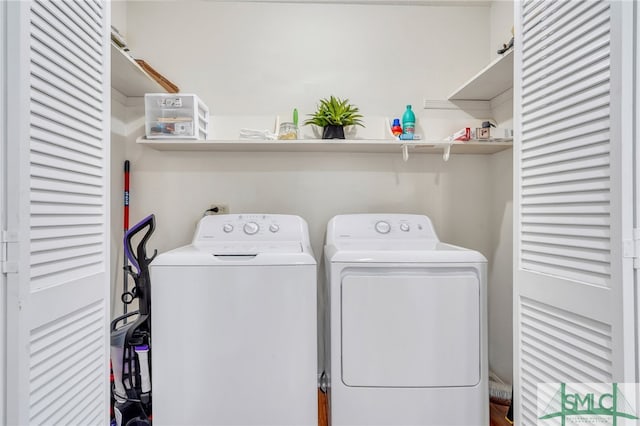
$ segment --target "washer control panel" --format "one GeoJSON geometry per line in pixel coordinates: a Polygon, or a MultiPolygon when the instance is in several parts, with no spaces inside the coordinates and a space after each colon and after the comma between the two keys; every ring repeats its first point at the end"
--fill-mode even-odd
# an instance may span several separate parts
{"type": "Polygon", "coordinates": [[[368,240],[372,239],[391,240],[439,240],[429,218],[423,215],[399,214],[354,214],[336,216],[330,221],[327,232],[327,239],[332,241],[339,240],[368,240]]]}
{"type": "Polygon", "coordinates": [[[292,215],[248,214],[228,214],[224,215],[212,215],[203,217],[199,222],[193,242],[194,245],[208,244],[208,242],[249,241],[298,241],[303,242],[308,240],[307,224],[302,218],[292,215]]]}

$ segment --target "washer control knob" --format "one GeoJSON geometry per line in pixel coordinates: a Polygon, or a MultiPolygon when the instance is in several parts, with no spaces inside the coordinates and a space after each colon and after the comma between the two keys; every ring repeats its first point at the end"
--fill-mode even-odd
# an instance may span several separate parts
{"type": "Polygon", "coordinates": [[[244,231],[247,235],[253,235],[257,233],[258,232],[260,228],[258,224],[254,222],[248,222],[244,225],[243,229],[244,231]]]}
{"type": "Polygon", "coordinates": [[[378,221],[375,225],[375,227],[376,231],[382,234],[386,234],[390,232],[391,228],[391,227],[389,223],[385,221],[378,221]]]}
{"type": "Polygon", "coordinates": [[[233,225],[229,224],[225,224],[223,227],[223,231],[226,233],[228,233],[232,232],[234,228],[233,225]]]}
{"type": "Polygon", "coordinates": [[[271,224],[269,228],[269,230],[273,233],[275,233],[279,231],[279,225],[275,224],[271,224]]]}
{"type": "Polygon", "coordinates": [[[410,228],[409,224],[405,223],[401,223],[400,226],[400,230],[404,232],[408,232],[410,229],[410,228]]]}

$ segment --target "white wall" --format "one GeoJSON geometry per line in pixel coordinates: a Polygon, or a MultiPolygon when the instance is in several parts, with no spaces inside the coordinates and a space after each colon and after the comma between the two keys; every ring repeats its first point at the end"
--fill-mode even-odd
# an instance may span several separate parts
{"type": "Polygon", "coordinates": [[[491,59],[498,57],[497,50],[502,48],[504,43],[506,45],[512,36],[514,8],[514,4],[513,0],[495,0],[491,2],[490,17],[490,35],[489,54],[491,59]]]}
{"type": "Polygon", "coordinates": [[[122,36],[126,38],[127,34],[127,2],[124,0],[110,0],[111,12],[111,26],[115,27],[122,36]]]}
{"type": "MultiPolygon", "coordinates": [[[[427,137],[440,138],[466,125],[473,127],[480,123],[461,112],[422,110],[424,99],[441,100],[489,62],[490,6],[453,7],[317,4],[268,4],[194,1],[128,2],[126,20],[128,42],[135,56],[142,58],[187,92],[197,93],[216,115],[287,115],[296,106],[303,116],[312,111],[318,98],[333,95],[350,98],[368,116],[400,117],[407,103],[414,105],[420,129],[427,137]]],[[[164,251],[190,242],[196,221],[211,202],[226,202],[233,213],[248,212],[298,214],[308,220],[314,252],[320,259],[327,220],[335,214],[363,212],[399,212],[429,214],[442,240],[479,250],[490,260],[491,283],[490,292],[499,291],[512,276],[505,262],[493,267],[494,259],[503,260],[510,236],[505,230],[509,219],[504,214],[512,193],[505,183],[511,178],[506,169],[510,150],[499,156],[453,156],[446,164],[439,155],[412,155],[406,164],[398,154],[164,152],[137,145],[132,141],[143,132],[143,107],[139,104],[129,108],[125,155],[132,163],[131,200],[132,224],[150,213],[156,213],[158,228],[149,246],[164,251]],[[497,238],[492,233],[505,231],[497,238]],[[504,168],[505,176],[496,174],[504,168]]],[[[491,367],[502,372],[510,369],[510,344],[504,340],[501,314],[490,321],[491,367]]]]}
{"type": "Polygon", "coordinates": [[[486,50],[489,36],[489,7],[435,7],[413,6],[220,2],[202,1],[160,2],[129,2],[128,7],[128,40],[133,52],[161,71],[165,76],[179,85],[182,92],[196,92],[215,114],[288,114],[296,106],[303,115],[312,112],[319,98],[331,95],[350,98],[367,115],[400,116],[406,104],[412,104],[419,112],[424,99],[443,99],[468,77],[469,73],[484,66],[488,61],[486,50]]]}
{"type": "MultiPolygon", "coordinates": [[[[112,89],[111,104],[111,151],[110,155],[111,165],[111,220],[112,225],[111,240],[111,263],[110,268],[112,280],[111,297],[111,317],[113,318],[123,312],[123,308],[120,298],[122,291],[123,274],[122,265],[123,247],[122,243],[123,233],[123,165],[125,158],[125,151],[128,133],[127,126],[129,121],[127,105],[127,97],[112,89]]],[[[111,0],[110,4],[111,12],[111,23],[125,38],[127,33],[127,2],[123,0],[111,0]]]]}
{"type": "Polygon", "coordinates": [[[127,127],[129,120],[128,116],[127,99],[117,91],[112,90],[111,103],[111,169],[110,173],[111,179],[111,223],[112,227],[111,234],[111,252],[110,257],[111,261],[110,268],[112,280],[111,313],[112,318],[122,313],[123,307],[119,297],[122,293],[123,271],[123,246],[122,242],[123,236],[123,166],[126,155],[127,138],[128,132],[127,127]]]}
{"type": "Polygon", "coordinates": [[[512,350],[513,344],[512,309],[513,285],[512,281],[513,259],[513,183],[512,179],[513,167],[512,150],[506,150],[490,157],[490,176],[489,183],[492,189],[492,198],[490,216],[492,259],[489,270],[488,289],[489,353],[490,368],[505,382],[512,383],[513,373],[513,355],[512,350]]]}
{"type": "Polygon", "coordinates": [[[128,156],[132,163],[132,186],[131,197],[134,216],[140,218],[151,212],[157,213],[158,231],[152,243],[162,251],[190,242],[196,222],[211,202],[223,201],[229,204],[232,212],[286,213],[300,215],[308,221],[314,252],[320,257],[327,222],[333,215],[346,213],[375,212],[421,213],[429,215],[442,239],[477,249],[490,256],[491,250],[488,226],[490,190],[488,179],[489,156],[454,156],[446,165],[439,156],[415,155],[405,164],[399,154],[267,153],[256,155],[241,153],[160,152],[142,148],[129,151],[128,156]]]}
{"type": "MultiPolygon", "coordinates": [[[[296,106],[303,115],[311,112],[318,98],[332,94],[352,99],[365,115],[400,116],[408,102],[414,105],[423,129],[429,134],[429,115],[420,108],[425,99],[442,99],[463,81],[470,69],[480,69],[487,61],[489,7],[447,7],[317,4],[278,4],[186,1],[169,2],[129,2],[127,16],[128,42],[135,55],[144,59],[187,92],[196,92],[216,115],[249,114],[288,114],[296,106]]],[[[232,212],[267,209],[274,212],[298,203],[297,211],[305,217],[326,219],[333,214],[346,211],[410,211],[431,203],[430,211],[441,210],[449,199],[456,200],[457,212],[442,210],[455,218],[463,212],[485,208],[460,199],[460,193],[447,193],[442,183],[435,180],[424,182],[424,174],[413,172],[403,181],[396,178],[404,167],[417,168],[414,164],[391,166],[399,161],[400,155],[375,155],[315,154],[285,155],[157,152],[129,144],[127,154],[134,164],[133,189],[141,188],[146,193],[164,194],[168,202],[163,206],[141,204],[139,196],[132,195],[132,209],[141,216],[152,207],[158,207],[157,213],[177,216],[162,246],[169,247],[188,241],[192,223],[211,201],[229,202],[232,212]],[[315,170],[322,175],[317,187],[309,183],[304,191],[295,189],[301,184],[298,174],[315,170]],[[186,186],[176,186],[176,178],[194,168],[201,168],[201,173],[186,186]],[[288,170],[294,173],[285,180],[276,180],[265,186],[265,177],[288,170]],[[373,175],[393,183],[377,188],[375,180],[361,170],[365,165],[373,175]],[[316,202],[324,187],[333,188],[327,200],[319,206],[316,202]],[[171,200],[173,195],[183,197],[186,191],[190,199],[180,203],[171,200]],[[342,164],[340,173],[322,172],[342,164]],[[413,191],[426,185],[433,185],[422,194],[413,191]],[[261,188],[249,191],[242,185],[257,185],[261,188]],[[158,169],[157,164],[165,164],[171,167],[158,169]]],[[[443,214],[439,230],[442,236],[481,248],[485,242],[473,236],[485,232],[470,229],[457,235],[460,226],[449,225],[443,214]]],[[[436,166],[451,174],[459,189],[468,184],[468,176],[454,175],[455,163],[445,164],[436,158],[427,160],[429,169],[436,166]]],[[[310,223],[312,229],[322,228],[327,223],[310,223]]],[[[321,246],[321,235],[315,235],[315,247],[321,246]]],[[[487,159],[481,157],[476,159],[479,168],[487,159]]],[[[445,131],[457,130],[457,122],[445,131]]],[[[473,160],[460,158],[458,162],[473,160]]]]}

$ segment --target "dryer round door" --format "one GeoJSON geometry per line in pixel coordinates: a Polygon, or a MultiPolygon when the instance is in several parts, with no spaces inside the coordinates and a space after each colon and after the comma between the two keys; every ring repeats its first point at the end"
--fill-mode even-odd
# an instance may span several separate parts
{"type": "Polygon", "coordinates": [[[480,382],[480,341],[481,335],[480,300],[481,282],[478,270],[472,267],[382,268],[348,268],[343,271],[341,283],[341,340],[342,380],[346,386],[363,387],[437,387],[474,386],[480,382]]]}

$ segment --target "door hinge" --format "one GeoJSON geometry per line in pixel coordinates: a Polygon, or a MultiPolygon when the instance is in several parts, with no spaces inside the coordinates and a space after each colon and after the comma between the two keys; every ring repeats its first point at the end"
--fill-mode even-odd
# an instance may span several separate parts
{"type": "Polygon", "coordinates": [[[632,258],[634,261],[634,268],[640,269],[640,229],[637,228],[633,230],[633,240],[625,240],[623,246],[624,251],[623,256],[626,258],[632,258]]]}
{"type": "Polygon", "coordinates": [[[17,262],[13,261],[9,261],[9,250],[10,244],[18,242],[18,233],[13,231],[2,230],[0,234],[0,268],[2,273],[18,273],[18,266],[17,262]]]}

